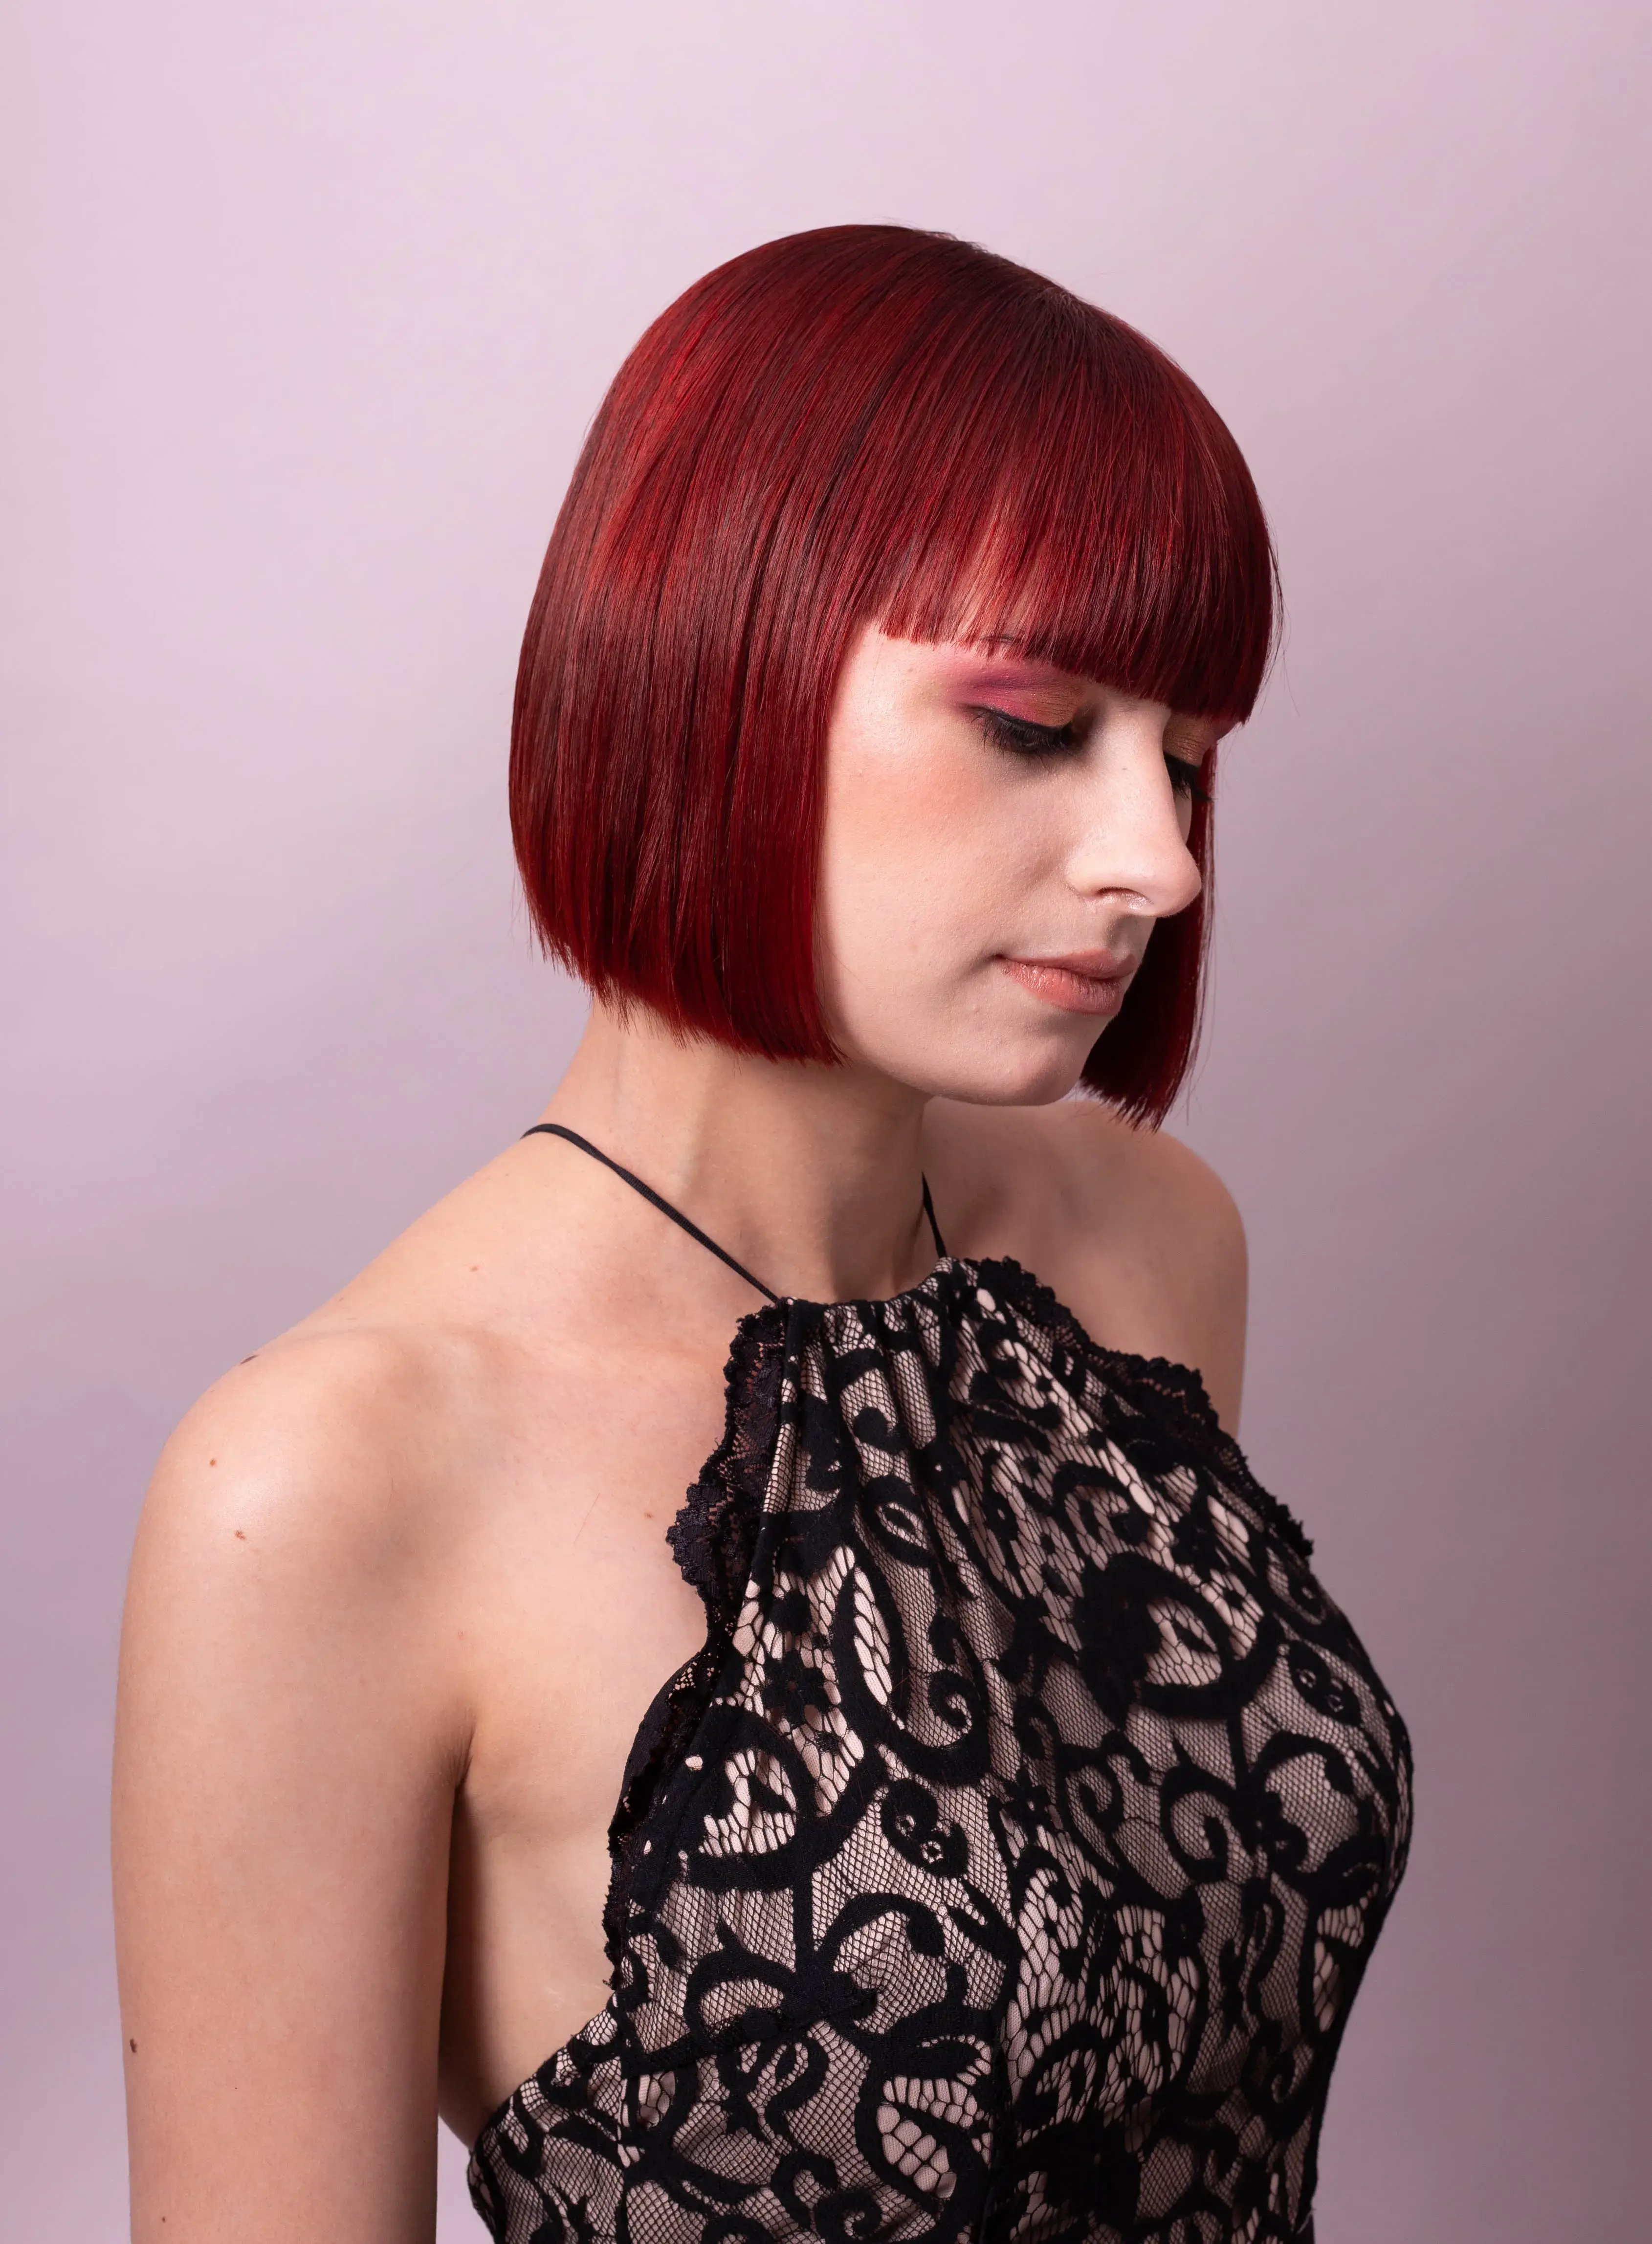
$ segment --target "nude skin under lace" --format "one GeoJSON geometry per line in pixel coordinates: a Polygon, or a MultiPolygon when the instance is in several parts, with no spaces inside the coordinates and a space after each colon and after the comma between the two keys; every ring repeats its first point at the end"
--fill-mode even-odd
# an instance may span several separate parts
{"type": "Polygon", "coordinates": [[[1195,1372],[1101,1348],[1019,1263],[945,1256],[921,1284],[890,1300],[823,1304],[778,1298],[649,1187],[569,1130],[545,1125],[610,1166],[769,1298],[737,1326],[727,1369],[727,1429],[668,1534],[680,1567],[706,1603],[708,1640],[644,1716],[611,1829],[610,2001],[488,2121],[471,2162],[472,2197],[499,2244],[755,2244],[755,2239],[972,2239],[985,2244],[1308,2244],[1324,2096],[1348,2010],[1404,1867],[1411,1828],[1411,1758],[1404,1725],[1351,1630],[1312,1574],[1309,1541],[1220,1429],[1195,1372]]]}

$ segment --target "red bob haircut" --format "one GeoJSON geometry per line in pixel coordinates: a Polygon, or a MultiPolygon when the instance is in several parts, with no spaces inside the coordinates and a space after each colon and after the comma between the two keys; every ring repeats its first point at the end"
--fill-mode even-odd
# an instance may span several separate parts
{"type": "MultiPolygon", "coordinates": [[[[673,1024],[773,1058],[836,1060],[818,999],[813,936],[823,752],[840,667],[866,621],[907,639],[998,639],[1068,671],[1190,713],[1242,720],[1258,695],[1273,643],[1276,582],[1268,527],[1235,440],[1194,382],[1141,335],[1044,278],[965,241],[892,226],[844,226],[793,235],[741,254],[695,283],[653,323],[620,369],[592,427],[551,538],[525,639],[514,713],[510,796],[517,856],[542,943],[602,997],[647,1004],[673,1024]]],[[[1123,1010],[1089,1055],[1084,1084],[1134,1118],[1161,1120],[1188,1070],[1196,1038],[1208,914],[1203,898],[1156,929],[1123,1010]]],[[[1190,846],[1209,882],[1210,812],[1197,803],[1190,846]]]]}

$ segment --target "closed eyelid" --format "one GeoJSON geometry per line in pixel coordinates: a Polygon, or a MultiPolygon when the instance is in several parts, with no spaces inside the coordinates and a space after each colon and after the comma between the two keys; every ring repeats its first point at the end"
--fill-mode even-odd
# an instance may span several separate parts
{"type": "Polygon", "coordinates": [[[1068,733],[1083,725],[1087,730],[1092,714],[1082,703],[1074,704],[1066,696],[1015,693],[1001,687],[997,694],[986,694],[965,705],[972,714],[986,713],[1002,718],[1012,724],[1052,733],[1068,733]]]}
{"type": "Polygon", "coordinates": [[[1059,723],[1035,719],[1004,707],[995,703],[982,702],[969,705],[968,713],[1013,733],[1041,736],[1053,742],[1070,743],[1080,736],[1080,718],[1076,715],[1059,723]]]}
{"type": "MultiPolygon", "coordinates": [[[[1004,746],[1017,745],[1026,753],[1073,751],[1085,747],[1095,728],[1091,713],[1080,709],[1062,724],[1040,721],[1010,711],[995,703],[978,702],[967,705],[966,711],[1004,746]]],[[[1161,738],[1160,749],[1176,789],[1200,796],[1203,791],[1196,784],[1210,750],[1194,756],[1177,754],[1168,740],[1161,738]]]]}

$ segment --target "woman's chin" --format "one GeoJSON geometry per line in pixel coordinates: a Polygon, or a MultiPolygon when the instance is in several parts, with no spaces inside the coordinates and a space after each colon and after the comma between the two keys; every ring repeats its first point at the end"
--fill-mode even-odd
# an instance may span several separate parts
{"type": "Polygon", "coordinates": [[[1007,1038],[990,1052],[973,1042],[968,1049],[936,1056],[932,1065],[914,1071],[910,1063],[894,1073],[919,1092],[965,1104],[1014,1106],[1035,1106],[1055,1103],[1069,1096],[1079,1085],[1093,1038],[1061,1048],[1045,1044],[1031,1049],[1007,1038]]]}
{"type": "Polygon", "coordinates": [[[1017,1071],[948,1094],[967,1103],[1017,1106],[1037,1106],[1057,1103],[1071,1095],[1080,1085],[1086,1055],[1058,1068],[1048,1065],[1017,1071]]]}

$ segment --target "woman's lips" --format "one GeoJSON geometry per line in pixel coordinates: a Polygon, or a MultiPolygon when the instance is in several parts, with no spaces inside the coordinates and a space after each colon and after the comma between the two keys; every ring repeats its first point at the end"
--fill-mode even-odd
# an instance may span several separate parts
{"type": "Polygon", "coordinates": [[[1104,951],[1053,958],[1026,959],[1005,956],[1000,960],[1012,976],[1036,996],[1067,1011],[1095,1017],[1112,1017],[1121,1007],[1137,962],[1116,959],[1104,951]]]}

